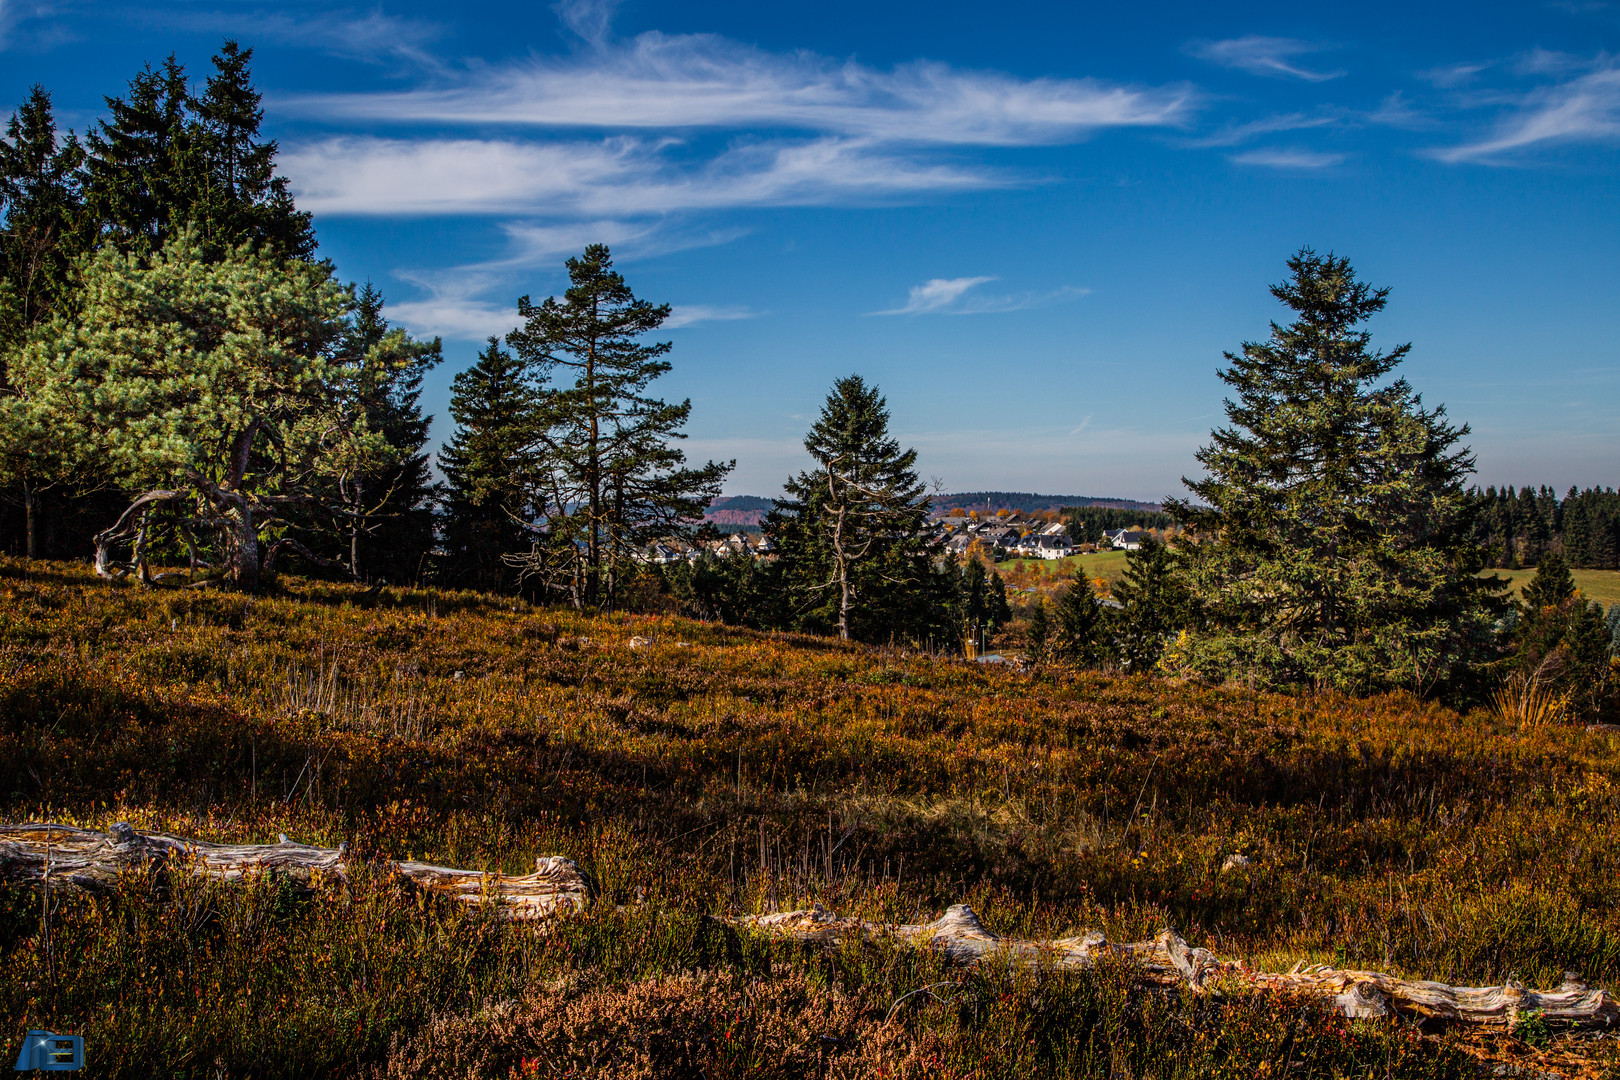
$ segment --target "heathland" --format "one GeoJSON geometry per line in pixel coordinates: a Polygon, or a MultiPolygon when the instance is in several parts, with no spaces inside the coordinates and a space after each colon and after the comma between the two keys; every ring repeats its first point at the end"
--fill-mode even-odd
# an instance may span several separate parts
{"type": "Polygon", "coordinates": [[[709,917],[819,904],[872,918],[917,922],[966,901],[998,932],[1047,937],[1095,928],[1129,941],[1173,925],[1193,944],[1274,968],[1319,961],[1465,983],[1557,984],[1567,968],[1611,987],[1620,976],[1620,737],[1576,725],[1524,729],[1480,709],[1464,714],[1399,693],[1368,698],[1289,696],[1048,666],[1032,673],[909,652],[648,615],[589,616],[481,594],[351,587],[283,578],[272,596],[108,586],[76,565],[0,562],[0,817],[106,826],[116,821],[208,840],[346,842],[358,853],[520,873],[548,853],[577,859],[599,889],[593,907],[544,927],[501,923],[357,874],[344,889],[307,896],[269,879],[241,888],[133,878],[112,898],[53,893],[47,929],[37,891],[0,891],[0,1032],[39,1027],[83,1033],[99,1075],[684,1076],[1474,1076],[1479,1057],[1536,1059],[1568,1076],[1607,1068],[1610,1042],[1535,1026],[1487,1040],[1391,1022],[1346,1022],[1309,1003],[1274,997],[1197,998],[1137,991],[1114,969],[1069,975],[954,969],[922,953],[853,944],[828,954],[741,935],[709,917]]]}

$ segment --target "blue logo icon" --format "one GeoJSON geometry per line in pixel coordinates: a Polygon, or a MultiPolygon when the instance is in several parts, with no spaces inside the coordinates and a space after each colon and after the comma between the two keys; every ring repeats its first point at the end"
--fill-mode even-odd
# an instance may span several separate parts
{"type": "Polygon", "coordinates": [[[83,1041],[82,1036],[62,1035],[42,1030],[29,1030],[15,1065],[15,1071],[79,1071],[84,1064],[83,1041]]]}

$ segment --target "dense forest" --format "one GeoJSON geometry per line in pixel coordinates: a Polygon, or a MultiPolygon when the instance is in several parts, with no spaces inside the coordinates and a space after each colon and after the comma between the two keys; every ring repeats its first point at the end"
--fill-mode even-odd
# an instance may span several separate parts
{"type": "Polygon", "coordinates": [[[1488,566],[1511,569],[1536,566],[1546,553],[1557,552],[1575,569],[1620,569],[1620,491],[1599,487],[1582,490],[1572,486],[1561,501],[1546,484],[1536,488],[1527,485],[1515,491],[1513,487],[1474,489],[1470,493],[1478,508],[1474,537],[1487,554],[1488,566]]]}

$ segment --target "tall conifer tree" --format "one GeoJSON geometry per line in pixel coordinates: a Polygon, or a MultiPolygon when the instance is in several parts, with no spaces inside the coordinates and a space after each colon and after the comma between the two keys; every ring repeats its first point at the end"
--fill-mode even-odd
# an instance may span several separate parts
{"type": "Polygon", "coordinates": [[[1492,584],[1476,576],[1484,560],[1471,538],[1471,501],[1462,487],[1474,459],[1461,440],[1469,429],[1448,424],[1442,408],[1426,409],[1405,379],[1386,380],[1409,352],[1409,345],[1374,352],[1362,324],[1385,306],[1387,293],[1359,282],[1348,260],[1304,249],[1288,261],[1291,277],[1271,292],[1297,315],[1288,326],[1273,323],[1269,341],[1245,343],[1220,376],[1236,393],[1225,404],[1228,422],[1197,455],[1207,475],[1186,482],[1194,498],[1171,501],[1170,509],[1198,541],[1185,549],[1188,579],[1206,622],[1184,655],[1191,670],[1214,680],[1237,676],[1272,684],[1322,685],[1360,691],[1401,685],[1422,693],[1463,674],[1479,659],[1497,609],[1492,584]]]}
{"type": "Polygon", "coordinates": [[[534,410],[540,386],[529,370],[501,345],[500,338],[490,337],[472,367],[455,375],[449,409],[457,428],[438,456],[439,467],[445,478],[444,541],[448,556],[444,574],[450,581],[487,589],[499,588],[506,575],[502,557],[530,547],[520,523],[534,518],[528,490],[532,482],[529,450],[540,422],[534,410]]]}
{"type": "Polygon", "coordinates": [[[636,298],[621,274],[613,270],[609,247],[596,243],[567,262],[570,284],[561,301],[552,296],[535,305],[525,295],[517,306],[525,324],[507,336],[507,344],[538,376],[572,376],[545,389],[538,404],[542,425],[532,446],[536,465],[534,494],[543,505],[544,537],[522,567],[525,573],[579,607],[613,608],[621,582],[635,567],[634,559],[652,540],[690,530],[719,489],[735,462],[689,467],[678,444],[692,407],[689,400],[673,404],[650,395],[650,384],[670,370],[668,342],[647,344],[642,337],[660,328],[671,309],[636,298]]]}
{"type": "Polygon", "coordinates": [[[881,640],[899,633],[917,639],[943,636],[944,595],[933,564],[941,544],[925,528],[929,505],[915,469],[916,450],[902,448],[889,432],[890,415],[883,395],[856,374],[837,380],[804,444],[816,465],[784,483],[785,495],[767,519],[766,530],[778,547],[784,582],[803,628],[836,632],[844,639],[881,640]]]}

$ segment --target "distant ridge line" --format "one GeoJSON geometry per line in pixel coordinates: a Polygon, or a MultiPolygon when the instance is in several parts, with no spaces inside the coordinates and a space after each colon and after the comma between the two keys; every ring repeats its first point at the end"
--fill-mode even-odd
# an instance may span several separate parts
{"type": "Polygon", "coordinates": [[[942,494],[931,498],[935,508],[961,507],[967,510],[988,510],[992,512],[1003,509],[1025,512],[1035,512],[1058,509],[1065,506],[1094,506],[1146,512],[1162,512],[1164,507],[1160,503],[1111,497],[1102,497],[1075,495],[1053,495],[1033,493],[993,491],[979,491],[942,494]]]}

